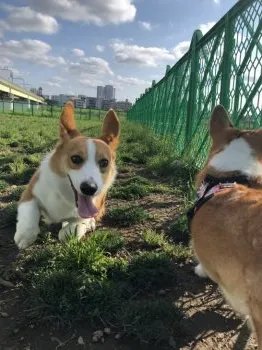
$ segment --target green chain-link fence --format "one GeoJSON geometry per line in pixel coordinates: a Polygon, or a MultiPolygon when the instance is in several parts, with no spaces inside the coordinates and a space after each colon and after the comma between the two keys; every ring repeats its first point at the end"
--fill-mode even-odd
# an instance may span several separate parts
{"type": "Polygon", "coordinates": [[[262,0],[240,0],[204,37],[199,29],[194,32],[189,51],[171,68],[167,67],[166,76],[156,84],[153,80],[152,85],[136,102],[127,115],[129,120],[136,121],[152,128],[158,134],[164,136],[172,136],[172,141],[178,154],[190,156],[196,160],[197,165],[202,165],[210,145],[208,134],[208,126],[211,111],[216,104],[221,103],[230,111],[233,122],[238,126],[249,128],[256,128],[262,126],[262,78],[261,73],[262,59],[262,0]]]}
{"type": "MultiPolygon", "coordinates": [[[[31,116],[57,118],[60,116],[62,108],[61,106],[50,105],[44,104],[37,104],[25,102],[17,101],[7,101],[9,100],[1,101],[0,99],[0,114],[8,114],[24,116],[31,116]]],[[[75,117],[81,119],[103,119],[108,110],[99,109],[93,108],[75,108],[75,117]]],[[[118,116],[121,117],[126,116],[126,113],[123,111],[116,111],[118,116]]]]}

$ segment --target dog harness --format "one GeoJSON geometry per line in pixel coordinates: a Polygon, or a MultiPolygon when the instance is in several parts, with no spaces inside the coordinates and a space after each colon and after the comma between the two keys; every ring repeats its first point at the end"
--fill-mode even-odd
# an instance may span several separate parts
{"type": "Polygon", "coordinates": [[[194,206],[189,209],[187,213],[188,225],[190,230],[191,223],[196,212],[210,199],[214,196],[214,194],[228,188],[233,188],[237,184],[241,184],[249,187],[250,185],[249,181],[247,176],[241,175],[233,177],[217,178],[210,175],[207,175],[201,185],[197,191],[196,200],[194,206]]]}

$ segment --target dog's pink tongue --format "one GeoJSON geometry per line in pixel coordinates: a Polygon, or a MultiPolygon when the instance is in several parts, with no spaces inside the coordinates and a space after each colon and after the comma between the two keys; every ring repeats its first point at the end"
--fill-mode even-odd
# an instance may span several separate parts
{"type": "Polygon", "coordinates": [[[82,195],[78,193],[78,213],[81,218],[88,218],[97,216],[98,212],[97,208],[94,205],[91,197],[87,197],[82,195]]]}

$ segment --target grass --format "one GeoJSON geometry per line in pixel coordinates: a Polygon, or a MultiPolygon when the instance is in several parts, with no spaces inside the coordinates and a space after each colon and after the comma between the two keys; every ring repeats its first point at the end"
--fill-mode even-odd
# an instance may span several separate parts
{"type": "Polygon", "coordinates": [[[142,208],[131,205],[125,205],[127,206],[122,206],[117,208],[109,209],[105,216],[104,215],[104,220],[110,225],[120,227],[127,227],[136,224],[141,223],[150,218],[149,214],[144,210],[142,208]]]}
{"type": "Polygon", "coordinates": [[[117,186],[111,188],[109,195],[109,198],[113,198],[127,200],[133,200],[143,198],[147,196],[152,193],[159,193],[159,194],[163,193],[172,192],[168,186],[160,184],[154,184],[149,180],[140,176],[136,176],[132,178],[123,182],[117,186]]]}
{"type": "MultiPolygon", "coordinates": [[[[118,181],[110,191],[109,196],[117,204],[108,208],[103,223],[104,228],[97,231],[84,241],[78,242],[72,238],[62,245],[50,234],[43,233],[35,245],[21,254],[15,267],[23,272],[26,277],[23,284],[28,311],[24,313],[27,322],[51,322],[57,325],[72,324],[76,321],[85,321],[96,328],[105,323],[123,335],[128,335],[144,343],[157,344],[162,350],[171,336],[178,340],[183,332],[183,314],[177,307],[173,299],[159,294],[159,291],[167,289],[176,290],[179,283],[179,272],[177,266],[181,261],[185,262],[192,256],[188,244],[189,237],[184,216],[170,223],[165,233],[152,229],[143,228],[143,224],[150,225],[152,216],[138,201],[149,196],[177,195],[183,204],[183,211],[190,203],[189,189],[196,170],[187,162],[179,160],[167,143],[154,135],[148,130],[121,119],[122,129],[117,162],[121,173],[125,175],[125,179],[118,181]],[[135,167],[141,169],[140,176],[132,174],[135,167]],[[136,242],[130,242],[129,234],[136,242]],[[137,224],[142,234],[137,233],[137,224]]],[[[14,115],[0,116],[1,123],[0,138],[0,223],[15,223],[16,209],[17,202],[25,185],[45,154],[54,147],[58,136],[57,119],[26,117],[14,115]]],[[[78,125],[84,134],[91,137],[100,135],[102,121],[92,120],[78,120],[78,125]]]]}

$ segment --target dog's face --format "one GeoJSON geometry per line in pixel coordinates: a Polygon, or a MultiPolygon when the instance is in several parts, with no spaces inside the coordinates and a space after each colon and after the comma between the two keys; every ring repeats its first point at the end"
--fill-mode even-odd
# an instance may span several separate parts
{"type": "Polygon", "coordinates": [[[105,117],[102,130],[102,136],[98,138],[88,138],[80,134],[76,127],[74,119],[72,103],[67,103],[60,117],[60,142],[52,159],[52,167],[55,172],[62,176],[67,176],[74,191],[77,203],[79,215],[84,218],[97,216],[98,211],[93,202],[94,197],[107,191],[112,184],[116,175],[115,160],[115,154],[119,136],[119,121],[114,111],[110,110],[105,117]]]}
{"type": "Polygon", "coordinates": [[[230,120],[227,111],[220,105],[214,108],[211,118],[210,125],[210,135],[212,139],[212,144],[207,163],[207,167],[223,173],[228,172],[239,172],[248,176],[257,177],[262,177],[262,130],[241,130],[234,128],[230,120]]]}

